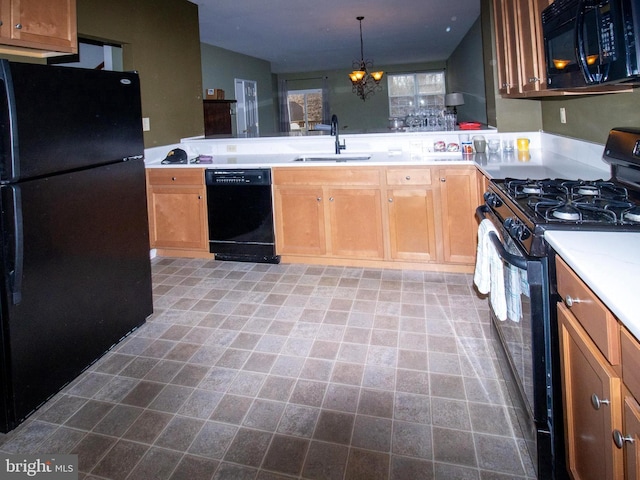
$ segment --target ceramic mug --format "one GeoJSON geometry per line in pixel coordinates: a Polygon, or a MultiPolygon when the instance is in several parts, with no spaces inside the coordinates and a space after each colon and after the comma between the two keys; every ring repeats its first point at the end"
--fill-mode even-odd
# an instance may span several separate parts
{"type": "Polygon", "coordinates": [[[525,152],[529,150],[529,144],[530,142],[528,138],[518,138],[517,141],[517,147],[518,151],[525,152]]]}

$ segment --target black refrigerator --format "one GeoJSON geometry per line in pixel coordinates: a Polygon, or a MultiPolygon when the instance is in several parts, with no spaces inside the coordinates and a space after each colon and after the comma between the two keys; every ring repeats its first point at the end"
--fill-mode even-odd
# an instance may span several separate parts
{"type": "Polygon", "coordinates": [[[124,337],[143,323],[152,312],[151,273],[146,202],[139,77],[135,74],[18,63],[0,60],[0,234],[2,238],[0,288],[0,362],[0,431],[11,430],[124,337]]]}

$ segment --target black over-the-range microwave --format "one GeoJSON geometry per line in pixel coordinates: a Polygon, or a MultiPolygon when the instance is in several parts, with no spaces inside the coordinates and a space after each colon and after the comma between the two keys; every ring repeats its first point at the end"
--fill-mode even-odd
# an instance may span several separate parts
{"type": "Polygon", "coordinates": [[[571,88],[610,83],[640,82],[640,2],[636,0],[557,0],[542,12],[542,20],[546,62],[548,88],[571,88]]]}

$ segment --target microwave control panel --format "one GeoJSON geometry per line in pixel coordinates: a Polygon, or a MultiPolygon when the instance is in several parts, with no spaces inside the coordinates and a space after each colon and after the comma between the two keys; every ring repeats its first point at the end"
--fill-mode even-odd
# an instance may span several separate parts
{"type": "Polygon", "coordinates": [[[597,17],[599,28],[600,64],[606,64],[616,60],[617,55],[616,40],[616,31],[611,10],[611,2],[605,2],[598,6],[597,17]]]}

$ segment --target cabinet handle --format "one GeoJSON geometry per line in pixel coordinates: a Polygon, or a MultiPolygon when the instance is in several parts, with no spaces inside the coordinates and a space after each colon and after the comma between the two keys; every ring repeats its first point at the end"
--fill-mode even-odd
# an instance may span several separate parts
{"type": "Polygon", "coordinates": [[[172,177],[172,181],[176,181],[176,177],[172,177]]]}
{"type": "Polygon", "coordinates": [[[600,409],[602,405],[609,405],[611,401],[604,399],[600,399],[597,394],[593,393],[591,397],[591,403],[593,407],[596,411],[600,409]]]}
{"type": "Polygon", "coordinates": [[[540,81],[540,79],[536,77],[531,77],[528,79],[529,83],[535,83],[540,81]]]}
{"type": "Polygon", "coordinates": [[[330,197],[329,200],[329,201],[333,202],[334,201],[334,197],[330,197]]]}
{"type": "Polygon", "coordinates": [[[198,195],[198,199],[201,200],[202,198],[202,196],[200,195],[198,195]]]}
{"type": "Polygon", "coordinates": [[[445,181],[446,183],[446,178],[442,177],[441,179],[440,177],[440,181],[444,183],[445,181]]]}
{"type": "Polygon", "coordinates": [[[580,303],[582,302],[580,300],[576,298],[572,298],[570,295],[566,295],[565,299],[565,303],[569,308],[573,306],[573,304],[580,303]]]}
{"type": "Polygon", "coordinates": [[[407,181],[411,180],[411,178],[408,174],[405,178],[407,181]]]}
{"type": "Polygon", "coordinates": [[[625,446],[624,445],[625,442],[634,443],[634,438],[630,436],[624,436],[619,430],[615,429],[613,432],[613,436],[614,444],[615,444],[617,448],[621,449],[625,446]]]}
{"type": "Polygon", "coordinates": [[[319,196],[315,199],[319,202],[323,201],[322,200],[322,197],[319,197],[319,196]]]}
{"type": "Polygon", "coordinates": [[[15,28],[19,30],[22,29],[22,24],[19,23],[15,25],[15,28]]]}
{"type": "Polygon", "coordinates": [[[388,198],[388,202],[392,203],[393,202],[393,198],[388,198]]]}

